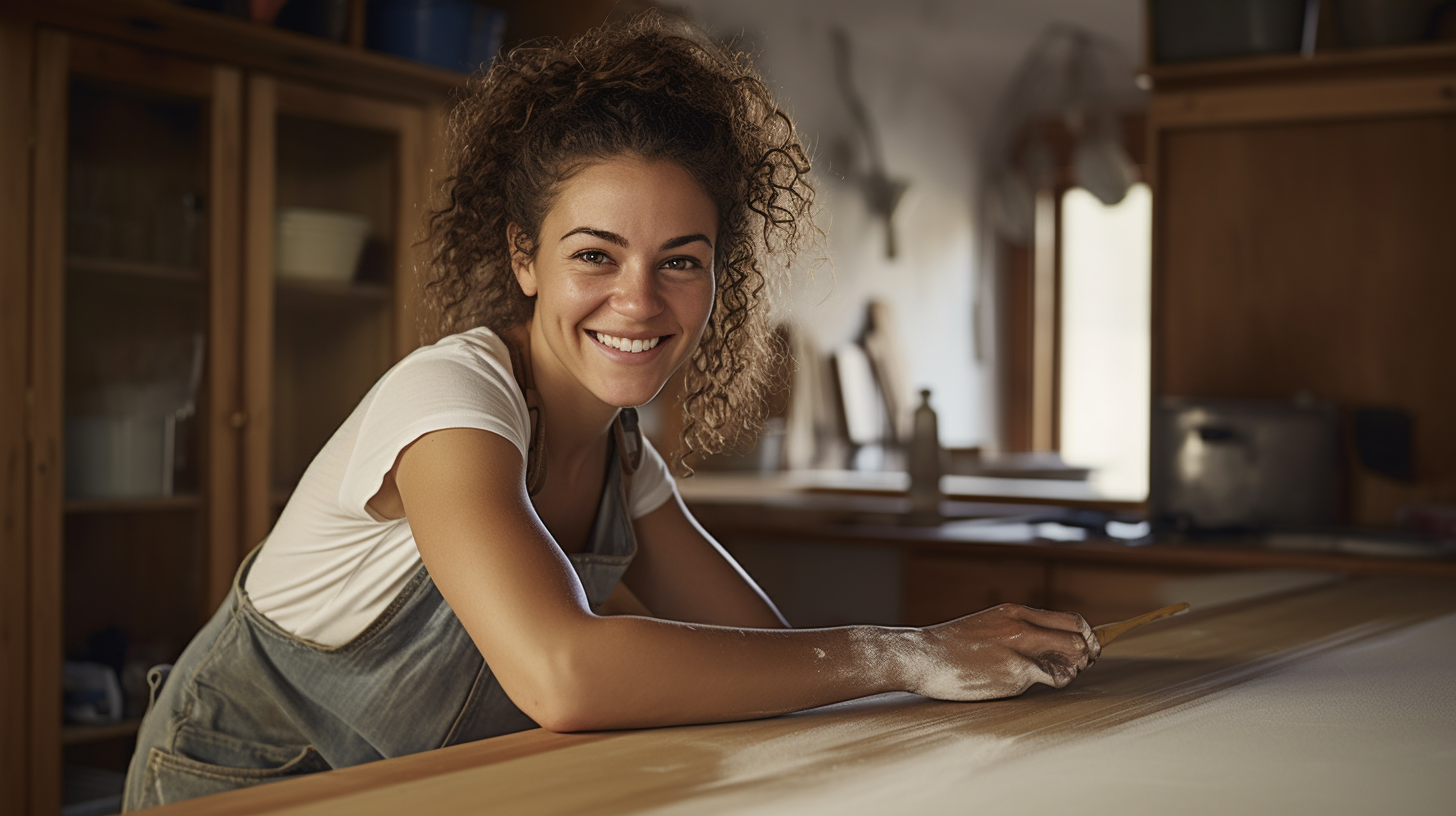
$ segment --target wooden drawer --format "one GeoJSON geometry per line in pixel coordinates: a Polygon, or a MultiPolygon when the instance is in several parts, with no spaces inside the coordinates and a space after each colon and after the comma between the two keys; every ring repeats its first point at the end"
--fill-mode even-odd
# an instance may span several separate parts
{"type": "Polygon", "coordinates": [[[997,604],[1009,602],[1044,607],[1047,600],[1047,567],[1044,561],[1032,558],[928,553],[912,553],[906,560],[904,584],[904,622],[909,625],[928,625],[975,612],[997,604]]]}

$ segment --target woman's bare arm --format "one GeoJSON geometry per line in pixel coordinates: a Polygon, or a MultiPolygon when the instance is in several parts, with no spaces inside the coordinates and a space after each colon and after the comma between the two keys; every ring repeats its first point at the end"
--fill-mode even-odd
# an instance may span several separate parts
{"type": "Polygon", "coordinates": [[[402,454],[394,477],[422,557],[431,574],[512,700],[533,719],[552,730],[587,730],[735,720],[773,715],[892,690],[912,691],[945,699],[981,699],[1018,694],[1037,681],[1062,687],[1095,658],[1096,639],[1080,616],[1005,606],[925,630],[863,626],[807,630],[739,628],[628,616],[594,616],[570,565],[538,519],[523,488],[521,456],[515,446],[497,434],[457,428],[422,436],[402,454]]]}
{"type": "Polygon", "coordinates": [[[787,628],[788,624],[767,596],[725,551],[696,521],[675,493],[662,506],[634,522],[638,546],[637,555],[623,580],[655,616],[673,620],[752,628],[787,628]]]}

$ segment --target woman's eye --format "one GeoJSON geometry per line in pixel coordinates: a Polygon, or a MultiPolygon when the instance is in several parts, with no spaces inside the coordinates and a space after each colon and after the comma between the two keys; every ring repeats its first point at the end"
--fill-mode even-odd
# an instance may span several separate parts
{"type": "Polygon", "coordinates": [[[606,263],[609,259],[606,253],[595,250],[587,250],[577,254],[576,257],[590,264],[597,265],[606,263]]]}
{"type": "Polygon", "coordinates": [[[701,268],[701,264],[695,259],[687,257],[678,257],[670,259],[664,263],[664,267],[671,270],[683,271],[701,268]]]}

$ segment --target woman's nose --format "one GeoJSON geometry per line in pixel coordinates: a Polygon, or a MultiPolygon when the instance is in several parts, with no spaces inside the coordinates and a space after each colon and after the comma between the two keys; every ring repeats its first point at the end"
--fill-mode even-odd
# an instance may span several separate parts
{"type": "Polygon", "coordinates": [[[650,265],[633,263],[624,266],[618,274],[616,285],[611,301],[612,308],[619,313],[634,320],[644,321],[659,315],[665,308],[666,304],[659,289],[660,283],[656,271],[650,265]]]}

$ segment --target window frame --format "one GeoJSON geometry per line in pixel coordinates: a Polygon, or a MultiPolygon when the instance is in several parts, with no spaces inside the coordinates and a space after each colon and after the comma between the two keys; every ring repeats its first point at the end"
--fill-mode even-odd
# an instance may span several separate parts
{"type": "MultiPolygon", "coordinates": [[[[1076,138],[1063,120],[1043,120],[1027,125],[1018,141],[1018,151],[1036,139],[1049,146],[1056,160],[1053,186],[1036,191],[1036,220],[1033,240],[1023,245],[996,234],[996,266],[1001,348],[999,359],[1000,448],[1005,452],[1059,451],[1061,446],[1062,234],[1062,201],[1067,192],[1077,186],[1072,166],[1076,138]]],[[[1147,116],[1141,112],[1120,115],[1121,141],[1137,170],[1139,182],[1151,184],[1147,164],[1147,116]]]]}

